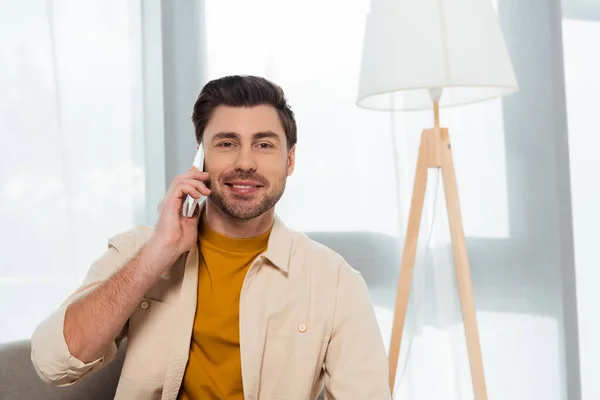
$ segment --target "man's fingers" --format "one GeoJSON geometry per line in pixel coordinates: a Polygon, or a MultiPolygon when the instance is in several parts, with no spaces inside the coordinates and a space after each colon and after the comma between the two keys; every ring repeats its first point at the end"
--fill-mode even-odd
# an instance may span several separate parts
{"type": "Polygon", "coordinates": [[[171,198],[174,199],[180,199],[184,198],[188,195],[195,199],[200,199],[201,194],[196,186],[192,184],[186,183],[180,183],[175,186],[171,198]]]}
{"type": "Polygon", "coordinates": [[[201,194],[205,196],[209,196],[211,194],[211,190],[204,185],[203,185],[197,190],[199,190],[201,194]]]}
{"type": "Polygon", "coordinates": [[[207,172],[203,172],[198,170],[194,167],[191,167],[194,169],[191,169],[187,172],[183,174],[176,176],[173,180],[171,186],[173,186],[187,179],[192,179],[200,181],[204,181],[208,179],[209,175],[207,172]]]}
{"type": "Polygon", "coordinates": [[[169,202],[173,204],[179,202],[181,206],[185,197],[189,195],[195,199],[199,199],[201,195],[208,196],[212,193],[206,186],[204,182],[208,177],[208,173],[200,171],[193,166],[187,173],[175,177],[164,198],[159,206],[159,210],[163,208],[165,202],[169,202]]]}
{"type": "Polygon", "coordinates": [[[185,179],[182,179],[179,184],[192,185],[203,195],[206,196],[210,195],[210,189],[207,188],[204,182],[189,178],[185,179]]]}
{"type": "Polygon", "coordinates": [[[187,178],[191,178],[203,181],[209,178],[209,174],[206,172],[201,171],[196,168],[197,167],[192,167],[190,170],[183,174],[178,176],[178,178],[182,178],[186,179],[187,178]]]}

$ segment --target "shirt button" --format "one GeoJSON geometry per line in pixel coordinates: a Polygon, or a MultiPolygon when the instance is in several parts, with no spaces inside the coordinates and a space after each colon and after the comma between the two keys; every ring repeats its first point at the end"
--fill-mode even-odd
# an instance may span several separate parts
{"type": "Polygon", "coordinates": [[[149,307],[149,302],[147,301],[142,301],[140,305],[140,308],[143,310],[147,310],[149,307]]]}
{"type": "Polygon", "coordinates": [[[307,328],[306,324],[299,324],[298,327],[298,331],[302,333],[306,332],[307,328]]]}

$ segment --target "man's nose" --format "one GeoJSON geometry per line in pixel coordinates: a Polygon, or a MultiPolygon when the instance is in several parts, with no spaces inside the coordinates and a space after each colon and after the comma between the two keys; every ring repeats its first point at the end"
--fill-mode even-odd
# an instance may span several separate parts
{"type": "Polygon", "coordinates": [[[238,156],[235,162],[235,166],[234,166],[236,170],[252,171],[256,171],[256,161],[253,154],[252,149],[240,149],[238,156]]]}

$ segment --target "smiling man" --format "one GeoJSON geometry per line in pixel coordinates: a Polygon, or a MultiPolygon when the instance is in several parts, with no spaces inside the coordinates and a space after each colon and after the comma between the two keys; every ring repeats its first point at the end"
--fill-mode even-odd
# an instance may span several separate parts
{"type": "Polygon", "coordinates": [[[115,399],[315,399],[324,387],[326,399],[390,399],[385,350],[363,278],[335,252],[286,227],[275,215],[274,207],[285,190],[286,181],[294,169],[297,133],[294,116],[280,87],[260,77],[231,76],[209,82],[200,93],[192,116],[198,145],[202,144],[205,152],[205,172],[193,168],[174,179],[163,200],[156,228],[140,227],[111,238],[107,252],[92,265],[82,287],[36,329],[32,337],[32,361],[42,380],[58,385],[69,385],[103,367],[114,359],[120,339],[128,337],[126,355],[115,399]],[[208,196],[191,219],[182,215],[182,204],[187,195],[197,198],[208,196]]]}

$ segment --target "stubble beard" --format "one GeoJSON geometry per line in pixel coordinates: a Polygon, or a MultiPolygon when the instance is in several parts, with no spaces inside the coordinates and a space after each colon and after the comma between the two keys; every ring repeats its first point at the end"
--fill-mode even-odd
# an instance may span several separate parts
{"type": "Polygon", "coordinates": [[[216,187],[207,181],[207,186],[211,189],[211,193],[207,198],[225,214],[234,219],[240,221],[247,221],[259,217],[274,207],[283,195],[286,185],[287,177],[283,176],[276,184],[262,187],[258,190],[266,193],[258,194],[263,197],[257,202],[255,196],[248,196],[225,193],[228,189],[222,186],[216,187]]]}

